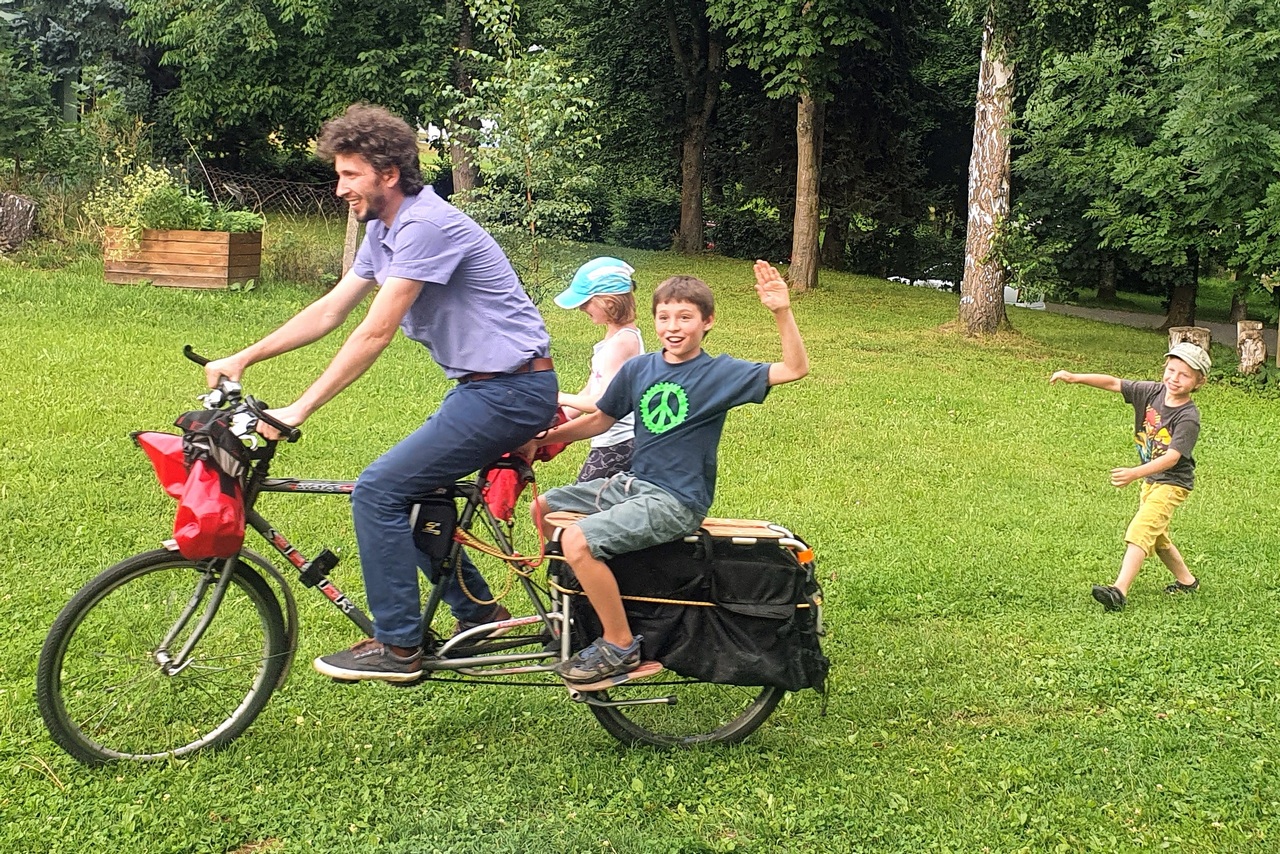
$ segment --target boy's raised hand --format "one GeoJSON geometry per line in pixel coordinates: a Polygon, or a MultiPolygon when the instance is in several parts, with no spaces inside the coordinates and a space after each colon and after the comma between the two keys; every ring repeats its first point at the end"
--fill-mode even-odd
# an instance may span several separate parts
{"type": "Polygon", "coordinates": [[[756,280],[756,291],[763,305],[772,312],[776,313],[790,307],[789,289],[785,281],[777,269],[766,261],[757,260],[754,265],[754,272],[756,280]]]}

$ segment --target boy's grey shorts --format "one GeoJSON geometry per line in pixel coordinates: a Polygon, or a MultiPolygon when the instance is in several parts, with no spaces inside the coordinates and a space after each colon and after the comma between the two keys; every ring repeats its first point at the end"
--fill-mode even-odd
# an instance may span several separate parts
{"type": "Polygon", "coordinates": [[[669,493],[659,487],[626,474],[550,489],[544,496],[549,510],[590,514],[575,523],[582,532],[592,556],[604,561],[616,555],[679,539],[697,530],[703,521],[703,515],[690,510],[669,493]]]}

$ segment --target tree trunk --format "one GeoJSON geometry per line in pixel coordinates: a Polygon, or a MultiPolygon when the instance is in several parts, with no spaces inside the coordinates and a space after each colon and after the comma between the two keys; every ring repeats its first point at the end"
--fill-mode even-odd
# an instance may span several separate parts
{"type": "Polygon", "coordinates": [[[1101,302],[1114,302],[1117,297],[1116,266],[1116,259],[1112,253],[1105,252],[1101,254],[1098,285],[1097,300],[1101,302]]]}
{"type": "Polygon", "coordinates": [[[1199,254],[1194,250],[1188,250],[1187,277],[1180,277],[1171,290],[1168,312],[1162,328],[1166,329],[1177,326],[1195,326],[1195,321],[1198,286],[1199,254]]]}
{"type": "Polygon", "coordinates": [[[796,127],[797,147],[796,193],[791,262],[787,276],[794,291],[804,292],[817,286],[819,239],[819,178],[821,171],[821,157],[823,105],[806,92],[798,102],[796,127]]]}
{"type": "Polygon", "coordinates": [[[684,92],[684,109],[681,166],[681,218],[674,244],[676,251],[687,254],[699,253],[705,249],[703,192],[705,151],[708,132],[718,99],[723,75],[723,44],[720,34],[712,28],[705,15],[705,10],[691,9],[690,14],[695,28],[687,44],[682,38],[674,7],[667,3],[665,9],[670,48],[682,76],[684,92]]]}
{"type": "MultiPolygon", "coordinates": [[[[474,189],[479,184],[479,170],[472,153],[477,145],[474,132],[480,129],[479,119],[461,117],[456,123],[459,127],[455,127],[450,135],[449,150],[452,167],[453,193],[461,193],[474,189]]],[[[471,50],[473,46],[473,31],[471,13],[465,6],[461,11],[461,20],[457,44],[458,52],[453,60],[454,86],[465,96],[470,96],[475,88],[470,71],[464,63],[463,52],[471,50]]]]}
{"type": "Polygon", "coordinates": [[[1247,319],[1249,286],[1248,280],[1240,282],[1237,271],[1232,270],[1229,277],[1232,282],[1236,283],[1236,287],[1232,294],[1232,299],[1228,321],[1234,324],[1247,319]]]}
{"type": "Polygon", "coordinates": [[[1007,218],[1010,207],[1010,123],[1012,108],[1014,67],[1009,58],[1010,35],[1001,31],[992,1],[986,11],[976,100],[973,145],[970,159],[967,228],[964,275],[961,286],[960,319],[967,335],[986,335],[1009,325],[1003,299],[1008,273],[991,252],[999,226],[1007,218]]]}

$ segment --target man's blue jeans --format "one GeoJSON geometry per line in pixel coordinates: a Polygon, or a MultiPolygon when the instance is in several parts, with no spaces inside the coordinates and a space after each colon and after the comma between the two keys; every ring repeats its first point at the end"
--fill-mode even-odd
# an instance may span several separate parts
{"type": "MultiPolygon", "coordinates": [[[[557,407],[557,377],[553,371],[506,375],[457,385],[446,394],[438,410],[417,430],[376,460],[359,477],[352,495],[353,514],[367,598],[374,619],[376,640],[397,646],[412,647],[421,643],[422,635],[418,567],[426,567],[428,558],[414,544],[409,519],[411,504],[435,489],[447,486],[527,442],[550,425],[557,407]]],[[[476,604],[460,587],[454,574],[443,595],[458,620],[478,621],[488,616],[492,606],[476,604]]],[[[489,586],[468,559],[463,568],[466,586],[477,599],[490,599],[489,586]]]]}

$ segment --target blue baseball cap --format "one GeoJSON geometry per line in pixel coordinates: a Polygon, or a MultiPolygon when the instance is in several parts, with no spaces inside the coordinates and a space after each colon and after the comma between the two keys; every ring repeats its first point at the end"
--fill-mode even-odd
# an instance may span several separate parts
{"type": "Polygon", "coordinates": [[[635,269],[619,259],[611,257],[598,257],[582,265],[575,274],[568,288],[554,298],[555,304],[565,309],[576,309],[597,294],[627,293],[633,290],[634,286],[631,276],[635,269]]]}

